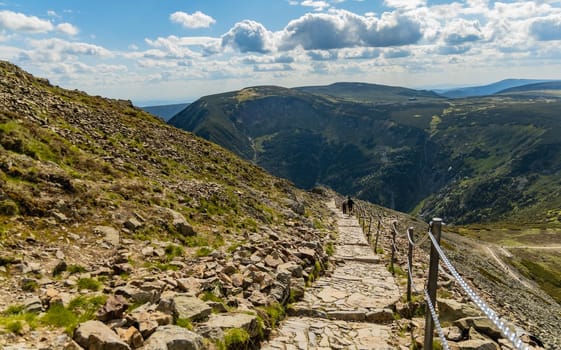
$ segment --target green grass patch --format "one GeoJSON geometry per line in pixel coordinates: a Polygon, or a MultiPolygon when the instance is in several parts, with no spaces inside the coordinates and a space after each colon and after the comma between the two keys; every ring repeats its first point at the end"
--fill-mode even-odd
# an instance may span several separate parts
{"type": "Polygon", "coordinates": [[[189,330],[193,330],[193,326],[190,320],[188,319],[182,318],[178,318],[175,323],[177,326],[185,328],[189,330]]]}
{"type": "Polygon", "coordinates": [[[286,313],[284,308],[282,304],[276,303],[274,303],[269,305],[262,308],[263,311],[267,314],[270,326],[270,327],[274,329],[285,317],[286,313]]]}
{"type": "Polygon", "coordinates": [[[70,264],[69,266],[68,264],[66,271],[67,271],[71,274],[83,273],[87,271],[86,268],[80,265],[74,264],[70,264]]]}
{"type": "Polygon", "coordinates": [[[245,330],[240,328],[233,328],[225,332],[224,337],[224,344],[227,349],[245,349],[249,345],[250,337],[249,333],[245,330]]]}
{"type": "Polygon", "coordinates": [[[60,328],[65,328],[65,330],[68,334],[72,334],[77,325],[83,322],[90,320],[95,319],[95,314],[100,307],[105,304],[107,296],[81,296],[72,300],[66,308],[61,305],[52,305],[49,309],[39,320],[42,325],[60,328]]]}
{"type": "Polygon", "coordinates": [[[332,256],[334,254],[335,250],[333,242],[327,242],[325,249],[325,252],[328,256],[332,256]]]}
{"type": "Polygon", "coordinates": [[[179,270],[179,266],[170,264],[168,263],[157,262],[153,262],[153,263],[148,262],[144,264],[144,266],[150,268],[157,269],[161,271],[175,271],[179,270]]]}
{"type": "Polygon", "coordinates": [[[210,255],[213,251],[213,249],[209,247],[203,246],[205,247],[201,247],[198,249],[197,250],[195,254],[198,257],[204,257],[210,255]]]}
{"type": "Polygon", "coordinates": [[[180,246],[172,244],[165,246],[165,252],[166,258],[168,261],[174,259],[175,257],[179,257],[184,255],[184,248],[180,246]]]}
{"type": "Polygon", "coordinates": [[[20,334],[24,328],[25,324],[29,325],[30,329],[35,329],[37,325],[37,314],[33,313],[25,312],[23,305],[10,305],[7,309],[0,313],[0,328],[3,328],[7,331],[16,334],[20,334]]]}
{"type": "Polygon", "coordinates": [[[86,290],[97,291],[101,289],[102,285],[102,283],[96,279],[92,278],[79,278],[77,282],[77,285],[78,289],[82,290],[86,290]]]}

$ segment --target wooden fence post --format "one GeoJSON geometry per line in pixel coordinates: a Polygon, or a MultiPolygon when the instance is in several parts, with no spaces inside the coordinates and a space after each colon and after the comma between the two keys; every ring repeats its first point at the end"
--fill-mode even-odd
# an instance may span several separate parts
{"type": "Polygon", "coordinates": [[[407,291],[407,301],[411,303],[412,297],[412,280],[413,276],[412,271],[413,246],[413,232],[414,228],[413,227],[409,227],[407,231],[408,239],[408,270],[407,291]]]}
{"type": "Polygon", "coordinates": [[[381,221],[379,219],[378,222],[376,234],[374,249],[374,253],[377,254],[377,247],[379,238],[380,230],[381,221]]]}
{"type": "Polygon", "coordinates": [[[394,274],[394,264],[396,249],[396,232],[397,234],[396,222],[393,222],[392,225],[392,244],[391,248],[392,252],[391,254],[390,269],[392,274],[394,274]]]}
{"type": "MultiPolygon", "coordinates": [[[[438,274],[439,256],[438,252],[433,244],[431,244],[429,268],[429,274],[427,284],[427,289],[432,305],[436,307],[436,298],[438,274]]],[[[426,312],[425,327],[424,349],[432,349],[434,323],[427,304],[426,312]]],[[[431,224],[431,231],[437,243],[440,244],[442,219],[438,218],[433,218],[431,224]]]]}

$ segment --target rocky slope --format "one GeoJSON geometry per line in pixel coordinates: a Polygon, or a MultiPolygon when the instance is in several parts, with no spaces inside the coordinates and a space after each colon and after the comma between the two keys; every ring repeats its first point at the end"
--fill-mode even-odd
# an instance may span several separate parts
{"type": "Polygon", "coordinates": [[[114,349],[138,348],[155,349],[168,339],[212,348],[259,342],[267,333],[279,307],[300,296],[307,281],[312,280],[325,268],[326,254],[323,247],[330,238],[330,220],[325,214],[323,195],[299,191],[285,180],[275,178],[217,146],[173,127],[123,101],[109,100],[59,88],[33,76],[6,62],[0,62],[0,284],[0,349],[66,349],[93,348],[96,342],[112,344],[114,349]]]}
{"type": "MultiPolygon", "coordinates": [[[[512,322],[528,333],[518,331],[526,343],[536,346],[541,344],[545,349],[561,349],[561,340],[558,329],[561,319],[561,305],[545,292],[530,278],[524,277],[511,262],[512,254],[509,253],[508,248],[464,236],[457,232],[462,230],[457,227],[444,225],[441,241],[441,246],[454,267],[470,287],[483,300],[507,322],[512,322]]],[[[437,298],[440,318],[448,339],[452,343],[458,339],[467,338],[465,333],[462,337],[456,327],[462,328],[462,322],[454,322],[453,318],[463,313],[459,310],[466,310],[470,317],[483,315],[441,260],[440,265],[437,298]]],[[[397,231],[396,240],[396,262],[402,269],[398,274],[401,286],[405,289],[407,264],[408,241],[405,235],[406,229],[411,226],[414,230],[414,238],[417,242],[427,233],[428,225],[417,219],[392,210],[367,203],[361,203],[374,217],[374,222],[381,220],[385,235],[380,237],[380,243],[385,251],[391,251],[391,222],[396,222],[397,231]]],[[[430,245],[427,241],[414,249],[413,262],[414,280],[419,292],[424,288],[428,270],[430,245]]],[[[412,304],[396,304],[397,310],[401,310],[401,315],[414,315],[413,321],[404,319],[402,324],[403,328],[414,327],[413,333],[422,344],[424,325],[424,319],[415,317],[415,307],[420,305],[412,304]]],[[[485,333],[497,341],[497,334],[485,333]]],[[[510,349],[505,342],[500,342],[504,349],[510,349]]],[[[478,348],[466,345],[466,349],[478,348]]],[[[487,349],[483,346],[477,349],[487,349]]]]}

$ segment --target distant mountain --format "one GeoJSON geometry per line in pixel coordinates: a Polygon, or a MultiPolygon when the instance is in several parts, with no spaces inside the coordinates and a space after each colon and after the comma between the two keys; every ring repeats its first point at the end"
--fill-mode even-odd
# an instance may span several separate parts
{"type": "Polygon", "coordinates": [[[552,81],[546,82],[524,85],[503,90],[496,94],[511,95],[516,95],[520,97],[525,97],[529,98],[534,97],[561,97],[561,81],[552,81]]]}
{"type": "Polygon", "coordinates": [[[510,88],[531,84],[546,82],[549,80],[518,79],[507,79],[487,85],[458,88],[447,90],[438,90],[437,92],[441,95],[445,97],[452,98],[460,98],[471,97],[484,96],[491,95],[510,88]]]}
{"type": "Polygon", "coordinates": [[[145,111],[161,118],[165,121],[167,121],[173,117],[176,114],[185,108],[190,104],[188,103],[182,103],[178,104],[162,105],[139,107],[145,111]]]}
{"type": "Polygon", "coordinates": [[[334,97],[340,99],[344,99],[348,101],[379,103],[389,103],[402,102],[410,100],[416,100],[421,98],[425,99],[440,99],[442,97],[432,91],[424,90],[415,90],[406,88],[364,83],[341,82],[325,86],[308,86],[294,88],[297,90],[327,97],[334,97]]]}
{"type": "Polygon", "coordinates": [[[387,95],[390,102],[377,104],[356,101],[357,85],[349,84],[354,90],[346,93],[336,86],[289,89],[278,87],[254,87],[218,95],[206,96],[195,102],[171,119],[169,124],[188,130],[219,144],[275,174],[289,179],[303,189],[323,183],[342,193],[350,194],[394,209],[444,217],[448,222],[463,223],[505,220],[539,221],[561,226],[553,208],[561,207],[561,101],[502,98],[500,94],[487,98],[475,98],[450,101],[429,95],[412,101],[400,89],[368,86],[380,92],[368,101],[387,95]],[[355,101],[348,100],[354,94],[355,101]]]}

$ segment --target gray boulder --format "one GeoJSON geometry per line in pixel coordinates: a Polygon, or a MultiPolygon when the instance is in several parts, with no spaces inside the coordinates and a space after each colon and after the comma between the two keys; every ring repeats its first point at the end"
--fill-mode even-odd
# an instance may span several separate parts
{"type": "Polygon", "coordinates": [[[212,329],[220,329],[224,331],[230,329],[238,328],[240,329],[244,329],[251,337],[255,337],[259,335],[259,332],[257,320],[257,316],[243,313],[229,313],[227,314],[214,314],[209,317],[209,320],[202,326],[212,329]]]}
{"type": "Polygon", "coordinates": [[[189,319],[193,321],[199,321],[204,320],[212,313],[212,308],[207,304],[203,301],[195,297],[190,296],[182,294],[177,294],[173,299],[173,304],[175,308],[174,312],[175,318],[185,319],[189,319]]]}
{"type": "Polygon", "coordinates": [[[131,350],[130,346],[120,339],[119,336],[103,323],[99,321],[88,321],[79,325],[75,330],[73,340],[85,349],[118,350],[131,350]]]}
{"type": "Polygon", "coordinates": [[[155,332],[144,344],[143,350],[196,350],[203,349],[203,338],[199,335],[184,328],[173,325],[159,326],[155,332]]]}

